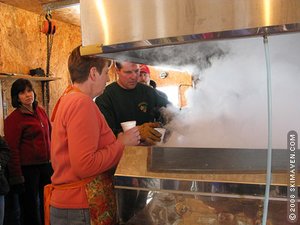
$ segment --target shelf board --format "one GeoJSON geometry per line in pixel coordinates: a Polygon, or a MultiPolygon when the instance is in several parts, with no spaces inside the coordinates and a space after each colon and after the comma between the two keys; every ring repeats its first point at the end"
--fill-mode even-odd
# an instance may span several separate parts
{"type": "Polygon", "coordinates": [[[56,77],[46,77],[38,76],[34,76],[23,74],[7,73],[0,73],[0,79],[17,79],[22,78],[35,81],[54,81],[60,79],[62,78],[56,77]]]}

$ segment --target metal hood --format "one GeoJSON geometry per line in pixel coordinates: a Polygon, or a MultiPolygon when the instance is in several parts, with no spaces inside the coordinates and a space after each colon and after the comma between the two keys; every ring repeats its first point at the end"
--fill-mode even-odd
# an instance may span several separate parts
{"type": "MultiPolygon", "coordinates": [[[[80,0],[81,16],[82,42],[81,54],[86,55],[95,55],[115,59],[127,59],[139,63],[144,63],[152,65],[165,63],[167,65],[170,57],[160,55],[159,51],[152,51],[157,47],[165,50],[177,48],[177,58],[182,53],[194,48],[200,42],[210,40],[268,35],[291,32],[300,32],[300,0],[265,0],[80,0]]],[[[208,44],[203,46],[207,52],[212,47],[208,44]]]]}

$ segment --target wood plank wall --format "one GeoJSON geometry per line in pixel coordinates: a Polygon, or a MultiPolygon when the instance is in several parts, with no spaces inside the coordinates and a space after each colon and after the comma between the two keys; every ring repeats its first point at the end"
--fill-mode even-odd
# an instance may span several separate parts
{"type": "MultiPolygon", "coordinates": [[[[46,71],[46,35],[40,32],[41,25],[44,20],[44,15],[40,15],[11,6],[1,3],[0,4],[0,72],[28,74],[30,69],[41,67],[46,71]]],[[[69,77],[67,67],[67,61],[70,51],[81,43],[81,38],[80,27],[57,21],[56,20],[57,27],[53,42],[50,72],[54,77],[61,77],[60,80],[50,82],[50,95],[49,112],[51,113],[54,106],[57,100],[65,88],[69,83],[69,77]]],[[[10,88],[13,81],[11,80],[2,80],[2,93],[4,93],[4,101],[7,101],[9,114],[12,110],[10,96],[10,88]]],[[[38,96],[38,100],[42,105],[41,83],[36,81],[32,81],[33,84],[38,96]]],[[[3,106],[1,105],[1,110],[3,110],[3,106]]]]}

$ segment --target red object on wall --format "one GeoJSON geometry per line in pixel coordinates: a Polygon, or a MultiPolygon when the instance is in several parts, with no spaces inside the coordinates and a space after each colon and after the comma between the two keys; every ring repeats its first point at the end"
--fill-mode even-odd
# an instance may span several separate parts
{"type": "Polygon", "coordinates": [[[56,30],[56,23],[55,21],[51,19],[51,14],[49,19],[48,15],[45,16],[45,17],[46,19],[43,23],[41,28],[41,32],[47,35],[48,35],[52,34],[51,35],[55,34],[56,30]]]}

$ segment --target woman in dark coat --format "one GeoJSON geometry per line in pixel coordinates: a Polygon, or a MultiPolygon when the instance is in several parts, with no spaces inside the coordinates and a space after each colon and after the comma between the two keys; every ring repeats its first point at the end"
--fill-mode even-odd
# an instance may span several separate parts
{"type": "Polygon", "coordinates": [[[5,169],[9,159],[9,149],[6,143],[2,137],[0,135],[0,225],[4,224],[3,223],[4,217],[4,206],[5,200],[4,196],[8,193],[9,189],[9,187],[5,174],[5,169]]]}

